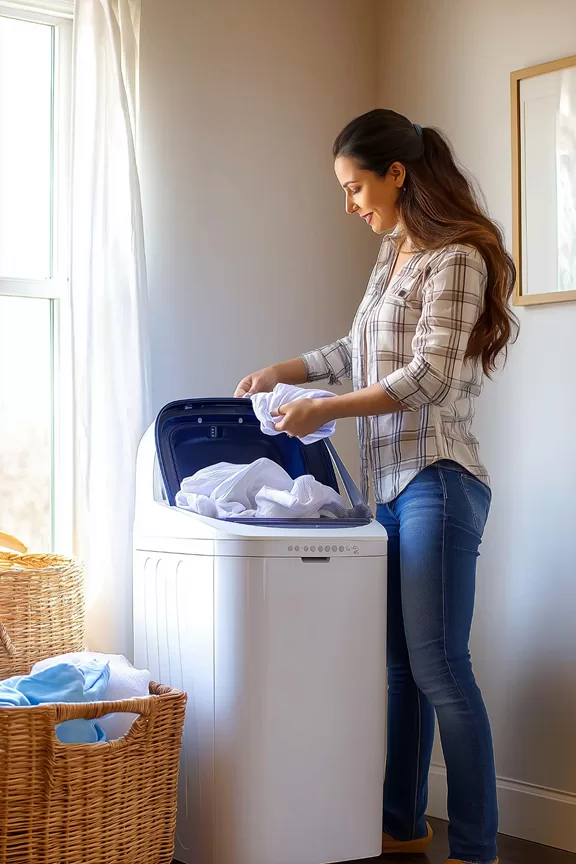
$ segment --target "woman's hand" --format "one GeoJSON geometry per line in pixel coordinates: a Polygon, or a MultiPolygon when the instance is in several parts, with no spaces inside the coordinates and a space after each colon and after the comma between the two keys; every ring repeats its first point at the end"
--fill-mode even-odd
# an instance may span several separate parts
{"type": "Polygon", "coordinates": [[[247,376],[241,380],[236,389],[234,395],[235,398],[241,398],[245,396],[263,392],[271,392],[279,382],[278,373],[275,366],[271,366],[247,376]]]}
{"type": "Polygon", "coordinates": [[[285,384],[298,385],[306,383],[308,376],[306,366],[300,357],[267,367],[242,379],[233,395],[238,398],[264,392],[271,392],[277,384],[281,383],[285,384]]]}
{"type": "Polygon", "coordinates": [[[275,429],[280,432],[284,432],[293,437],[303,438],[315,432],[326,423],[334,419],[329,409],[329,404],[333,397],[315,399],[311,398],[300,399],[285,404],[279,407],[277,416],[282,417],[275,425],[275,429]]]}

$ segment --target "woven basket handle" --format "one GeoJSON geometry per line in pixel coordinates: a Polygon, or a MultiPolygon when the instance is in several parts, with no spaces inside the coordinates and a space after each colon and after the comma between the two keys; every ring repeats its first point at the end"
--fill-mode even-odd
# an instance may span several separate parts
{"type": "Polygon", "coordinates": [[[157,698],[153,696],[145,696],[132,699],[113,701],[107,701],[84,703],[58,703],[54,705],[56,722],[60,723],[75,719],[82,719],[91,720],[101,718],[113,713],[123,713],[138,714],[145,718],[154,715],[157,705],[157,698]]]}
{"type": "Polygon", "coordinates": [[[14,657],[16,652],[14,644],[9,634],[4,625],[0,621],[0,644],[6,653],[10,658],[14,657]]]}

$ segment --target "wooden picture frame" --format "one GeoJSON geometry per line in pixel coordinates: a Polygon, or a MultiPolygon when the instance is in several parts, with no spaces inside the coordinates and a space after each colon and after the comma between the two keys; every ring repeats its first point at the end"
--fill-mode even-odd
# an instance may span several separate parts
{"type": "Polygon", "coordinates": [[[521,306],[576,301],[576,223],[567,225],[568,216],[576,212],[576,137],[568,154],[564,153],[559,130],[568,126],[569,134],[561,139],[571,141],[572,129],[576,130],[576,55],[513,72],[511,79],[513,241],[513,252],[518,272],[514,305],[521,306]],[[567,192],[561,181],[571,157],[574,182],[569,182],[567,192]],[[558,200],[569,195],[567,216],[558,200]],[[568,231],[568,254],[560,254],[564,248],[568,231]],[[532,249],[531,259],[534,263],[531,271],[527,253],[532,249]],[[528,176],[533,178],[534,184],[530,192],[528,176]],[[544,284],[551,287],[545,291],[538,290],[544,284]],[[562,94],[567,88],[569,97],[563,99],[562,94]],[[555,229],[550,225],[556,218],[555,229]],[[555,113],[555,99],[558,105],[555,113]]]}

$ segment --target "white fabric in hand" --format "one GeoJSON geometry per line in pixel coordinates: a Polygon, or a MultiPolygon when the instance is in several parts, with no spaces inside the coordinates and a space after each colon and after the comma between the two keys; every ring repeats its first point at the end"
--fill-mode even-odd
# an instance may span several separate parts
{"type": "MultiPolygon", "coordinates": [[[[254,411],[261,424],[261,431],[268,435],[283,434],[275,429],[275,424],[280,422],[281,417],[272,415],[277,412],[280,406],[301,399],[325,398],[335,396],[331,392],[314,389],[307,389],[285,384],[277,384],[271,393],[259,393],[251,396],[254,411]]],[[[314,443],[323,438],[331,436],[335,432],[336,422],[330,421],[322,426],[317,430],[301,439],[304,444],[314,443]]]]}

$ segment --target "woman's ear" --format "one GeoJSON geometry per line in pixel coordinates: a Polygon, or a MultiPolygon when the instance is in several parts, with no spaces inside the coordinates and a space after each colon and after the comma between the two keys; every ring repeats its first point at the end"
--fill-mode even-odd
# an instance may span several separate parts
{"type": "Polygon", "coordinates": [[[405,180],[406,175],[406,171],[404,166],[401,162],[396,162],[391,165],[388,173],[392,180],[395,186],[400,189],[403,185],[405,180]]]}

